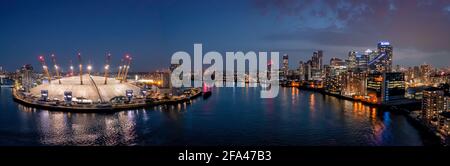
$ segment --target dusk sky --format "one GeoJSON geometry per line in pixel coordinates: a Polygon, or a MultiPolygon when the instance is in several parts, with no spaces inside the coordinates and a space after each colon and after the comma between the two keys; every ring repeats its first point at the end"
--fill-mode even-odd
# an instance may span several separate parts
{"type": "Polygon", "coordinates": [[[328,63],[331,57],[345,58],[350,50],[362,52],[367,49],[375,49],[378,41],[390,41],[394,48],[394,64],[411,65],[430,63],[436,66],[447,66],[450,61],[450,0],[343,0],[339,1],[325,0],[309,0],[305,1],[287,0],[272,1],[268,0],[166,0],[162,1],[138,0],[100,0],[96,1],[88,0],[54,0],[0,0],[0,54],[2,58],[0,65],[9,70],[14,70],[20,66],[29,63],[38,66],[37,55],[56,54],[60,63],[66,66],[71,58],[76,64],[76,53],[81,52],[86,63],[89,59],[97,70],[104,62],[106,52],[113,53],[113,65],[117,65],[122,55],[129,52],[134,58],[132,71],[149,71],[169,67],[171,55],[177,51],[193,52],[193,43],[203,43],[203,52],[218,51],[224,55],[225,51],[278,51],[282,54],[287,53],[290,57],[290,66],[297,68],[299,59],[305,61],[311,57],[313,51],[319,49],[324,50],[324,62],[328,63]]]}

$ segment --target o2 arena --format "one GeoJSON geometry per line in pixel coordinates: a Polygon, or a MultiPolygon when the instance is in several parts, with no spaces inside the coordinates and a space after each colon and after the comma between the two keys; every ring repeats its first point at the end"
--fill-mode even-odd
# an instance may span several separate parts
{"type": "Polygon", "coordinates": [[[83,85],[80,84],[80,77],[72,76],[74,77],[66,77],[60,79],[61,84],[59,84],[59,81],[53,81],[48,84],[43,84],[33,88],[31,88],[30,93],[34,95],[41,96],[41,92],[44,93],[47,91],[48,99],[63,100],[68,96],[63,95],[72,92],[72,101],[80,103],[93,103],[95,102],[100,103],[104,103],[108,102],[115,97],[121,96],[125,96],[127,90],[131,90],[138,93],[140,92],[140,88],[136,86],[129,83],[120,83],[120,81],[113,78],[107,78],[107,84],[105,84],[105,77],[95,76],[90,76],[86,74],[81,77],[83,77],[83,85]]]}
{"type": "Polygon", "coordinates": [[[123,58],[116,77],[113,78],[109,77],[109,63],[110,55],[107,56],[107,62],[104,68],[104,76],[95,76],[91,75],[92,66],[86,65],[86,74],[81,61],[81,55],[78,56],[80,62],[78,74],[74,74],[75,68],[70,65],[70,73],[67,77],[62,77],[54,55],[51,55],[56,75],[52,77],[42,55],[39,59],[42,65],[44,78],[41,84],[34,86],[29,85],[31,78],[27,78],[27,72],[22,76],[21,83],[15,85],[13,93],[15,101],[30,107],[51,110],[76,111],[100,111],[104,112],[108,111],[143,108],[149,106],[168,104],[176,104],[184,102],[188,102],[195,97],[201,95],[201,89],[194,88],[192,89],[186,89],[180,93],[176,94],[172,94],[172,89],[168,89],[162,90],[158,88],[153,88],[147,89],[146,84],[130,83],[127,78],[131,62],[131,58],[128,54],[123,58]]]}

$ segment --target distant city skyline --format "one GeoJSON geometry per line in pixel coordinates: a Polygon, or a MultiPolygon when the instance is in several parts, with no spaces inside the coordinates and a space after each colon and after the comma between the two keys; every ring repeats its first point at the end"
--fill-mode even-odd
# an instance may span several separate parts
{"type": "Polygon", "coordinates": [[[90,60],[94,66],[94,71],[103,65],[108,52],[112,53],[112,66],[117,67],[122,56],[129,52],[134,58],[132,71],[151,71],[169,67],[171,55],[177,51],[193,52],[193,43],[203,43],[205,51],[279,51],[281,55],[289,54],[289,68],[297,68],[300,60],[306,61],[316,50],[324,50],[324,65],[333,57],[345,59],[350,51],[362,52],[368,49],[374,50],[378,41],[390,41],[394,51],[394,64],[413,66],[422,64],[425,62],[437,67],[445,67],[450,60],[450,1],[438,0],[397,1],[393,0],[379,1],[368,0],[354,1],[291,1],[287,0],[275,1],[262,0],[238,1],[208,1],[204,0],[184,1],[171,0],[167,1],[51,1],[19,1],[0,1],[0,21],[4,24],[0,28],[0,54],[2,58],[0,66],[9,71],[14,70],[25,64],[39,65],[37,58],[40,54],[49,57],[53,52],[58,58],[58,62],[68,70],[70,59],[76,64],[76,54],[81,51],[85,64],[90,60]]]}

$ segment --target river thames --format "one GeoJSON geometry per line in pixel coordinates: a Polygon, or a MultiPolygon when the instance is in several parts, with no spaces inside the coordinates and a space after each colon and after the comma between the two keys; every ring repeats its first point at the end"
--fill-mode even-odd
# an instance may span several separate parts
{"type": "Polygon", "coordinates": [[[160,106],[146,109],[125,111],[110,113],[77,113],[55,112],[24,107],[14,102],[11,96],[11,89],[1,89],[0,100],[0,145],[5,146],[75,145],[128,145],[151,146],[181,145],[220,146],[242,145],[251,146],[255,145],[294,146],[416,146],[427,145],[424,137],[407,119],[404,115],[389,112],[370,107],[359,103],[344,100],[314,92],[304,91],[293,88],[281,88],[277,99],[260,99],[260,88],[235,88],[218,88],[212,89],[213,95],[206,99],[200,98],[193,100],[191,104],[181,104],[173,106],[160,106]]]}

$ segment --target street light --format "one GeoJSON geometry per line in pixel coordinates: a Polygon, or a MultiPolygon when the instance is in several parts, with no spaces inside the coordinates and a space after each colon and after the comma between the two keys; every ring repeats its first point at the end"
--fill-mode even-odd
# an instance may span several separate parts
{"type": "Polygon", "coordinates": [[[88,73],[89,77],[91,74],[92,66],[90,65],[87,66],[88,73]]]}
{"type": "Polygon", "coordinates": [[[74,66],[72,65],[71,64],[70,69],[71,71],[70,76],[73,76],[74,72],[74,66]]]}

